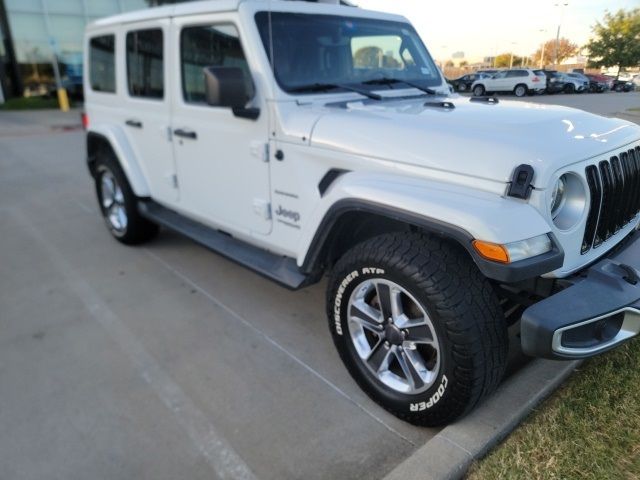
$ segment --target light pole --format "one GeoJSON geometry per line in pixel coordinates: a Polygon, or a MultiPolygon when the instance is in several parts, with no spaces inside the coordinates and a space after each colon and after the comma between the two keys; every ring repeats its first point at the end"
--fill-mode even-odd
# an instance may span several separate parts
{"type": "Polygon", "coordinates": [[[569,6],[568,0],[563,2],[558,2],[553,5],[561,8],[560,22],[557,29],[557,33],[555,46],[554,53],[554,65],[557,66],[558,64],[559,43],[561,26],[564,16],[565,7],[569,6]]]}
{"type": "MultiPolygon", "coordinates": [[[[543,69],[545,65],[544,64],[544,57],[545,53],[546,41],[543,35],[543,40],[541,53],[540,62],[540,69],[543,69]]],[[[538,31],[544,35],[548,31],[545,29],[541,29],[538,31]]]]}

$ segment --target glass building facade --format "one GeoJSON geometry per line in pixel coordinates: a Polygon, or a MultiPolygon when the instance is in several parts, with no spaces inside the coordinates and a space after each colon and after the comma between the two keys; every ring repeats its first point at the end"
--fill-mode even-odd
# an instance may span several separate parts
{"type": "Polygon", "coordinates": [[[84,29],[86,24],[99,18],[129,11],[142,9],[164,3],[174,3],[166,0],[0,0],[0,81],[5,97],[40,95],[45,91],[54,89],[55,83],[52,62],[54,57],[58,59],[63,84],[73,96],[81,94],[83,37],[84,29]]]}

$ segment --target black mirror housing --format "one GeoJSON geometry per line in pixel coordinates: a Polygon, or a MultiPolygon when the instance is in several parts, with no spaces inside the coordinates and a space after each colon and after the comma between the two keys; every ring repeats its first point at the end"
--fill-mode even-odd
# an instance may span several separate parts
{"type": "Polygon", "coordinates": [[[248,83],[243,69],[236,67],[204,67],[205,95],[206,101],[210,106],[227,107],[234,109],[242,109],[253,96],[253,92],[248,91],[247,87],[248,83]]]}

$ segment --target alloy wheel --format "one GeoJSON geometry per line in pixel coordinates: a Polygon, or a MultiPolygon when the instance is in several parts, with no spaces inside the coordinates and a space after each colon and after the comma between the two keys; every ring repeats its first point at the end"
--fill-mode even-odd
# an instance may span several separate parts
{"type": "Polygon", "coordinates": [[[397,284],[385,279],[369,279],[355,289],[350,298],[348,308],[348,322],[350,337],[360,359],[369,371],[382,383],[396,392],[413,395],[421,393],[429,389],[437,378],[440,367],[440,348],[435,329],[426,311],[409,292],[397,284]]]}
{"type": "Polygon", "coordinates": [[[108,170],[103,172],[101,179],[100,198],[105,218],[113,230],[118,233],[125,233],[128,222],[123,192],[112,172],[108,170]]]}

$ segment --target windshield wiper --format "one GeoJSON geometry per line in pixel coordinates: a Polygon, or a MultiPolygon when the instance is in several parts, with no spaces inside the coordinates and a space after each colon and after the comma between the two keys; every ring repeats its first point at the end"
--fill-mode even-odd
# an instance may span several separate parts
{"type": "Polygon", "coordinates": [[[389,77],[384,77],[386,78],[374,79],[362,82],[362,84],[367,85],[391,85],[399,83],[402,83],[411,87],[419,90],[430,95],[435,95],[438,93],[436,91],[430,88],[421,86],[412,82],[395,78],[389,77]]]}
{"type": "Polygon", "coordinates": [[[314,84],[304,85],[288,89],[288,92],[292,93],[319,92],[342,89],[360,94],[371,99],[379,101],[383,99],[382,96],[368,91],[347,85],[327,83],[316,83],[314,84]]]}

